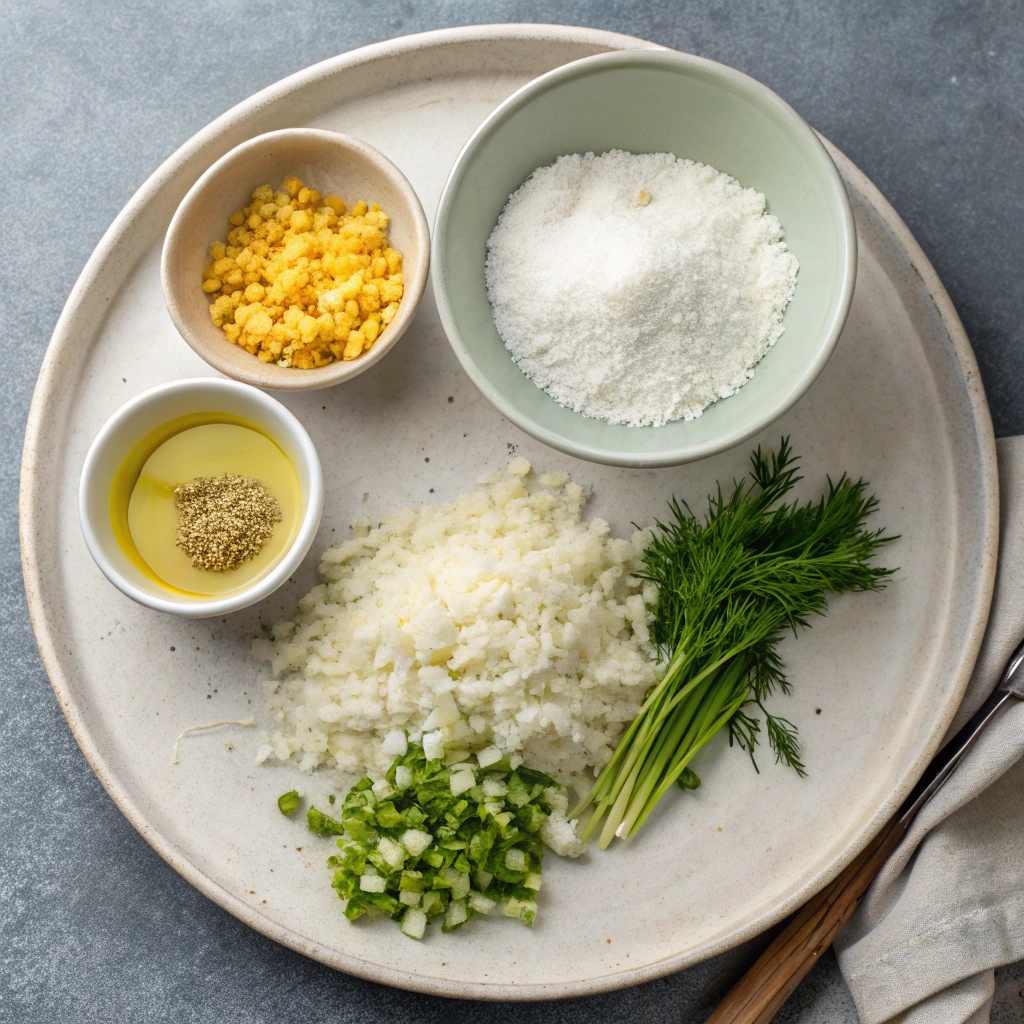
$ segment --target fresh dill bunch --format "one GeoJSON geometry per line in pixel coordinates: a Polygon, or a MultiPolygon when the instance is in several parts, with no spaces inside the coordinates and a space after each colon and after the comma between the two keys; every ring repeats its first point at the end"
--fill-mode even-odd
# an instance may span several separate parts
{"type": "Polygon", "coordinates": [[[667,667],[588,796],[573,813],[596,804],[584,835],[590,835],[604,819],[599,845],[604,849],[616,834],[625,839],[636,833],[659,799],[674,784],[691,789],[700,783],[688,763],[722,727],[752,759],[763,727],[776,759],[805,775],[794,724],[768,711],[764,703],[775,691],[790,692],[777,648],[784,635],[809,626],[812,616],[826,613],[828,593],[880,590],[895,570],[870,564],[879,547],[896,538],[864,526],[878,504],[863,480],[829,479],[827,493],[817,502],[784,504],[783,500],[801,478],[787,437],[774,453],[753,452],[749,477],[711,495],[703,520],[696,517],[687,504],[671,499],[667,523],[658,521],[639,575],[659,588],[650,635],[667,667]]]}

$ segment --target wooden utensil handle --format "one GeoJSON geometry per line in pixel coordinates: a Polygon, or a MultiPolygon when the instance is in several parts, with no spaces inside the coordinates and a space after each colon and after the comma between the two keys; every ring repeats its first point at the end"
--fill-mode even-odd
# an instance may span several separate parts
{"type": "Polygon", "coordinates": [[[768,1024],[800,982],[808,973],[858,906],[868,887],[906,832],[909,822],[897,815],[853,862],[834,880],[799,910],[756,962],[730,991],[708,1020],[706,1024],[768,1024]]]}

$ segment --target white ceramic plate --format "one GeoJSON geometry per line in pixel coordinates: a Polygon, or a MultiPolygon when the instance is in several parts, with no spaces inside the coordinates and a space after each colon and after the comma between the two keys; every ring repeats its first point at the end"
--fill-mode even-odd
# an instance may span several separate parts
{"type": "Polygon", "coordinates": [[[807,395],[759,440],[770,445],[789,432],[815,490],[829,471],[865,475],[881,499],[880,523],[903,536],[886,554],[902,571],[885,593],[836,599],[828,616],[784,651],[796,693],[779,704],[800,728],[809,776],[804,781],[763,757],[760,775],[720,738],[696,765],[706,783],[696,794],[669,799],[635,841],[572,863],[547,857],[540,917],[531,933],[512,921],[480,921],[459,932],[414,943],[388,923],[350,925],[343,917],[323,863],[333,847],[277,812],[275,797],[295,785],[319,800],[328,784],[286,768],[253,767],[256,729],[226,728],[186,737],[177,766],[170,762],[175,739],[186,726],[262,715],[261,668],[248,654],[249,637],[288,612],[314,581],[317,557],[358,516],[454,497],[517,451],[541,467],[565,467],[595,491],[591,510],[623,531],[660,513],[670,493],[700,502],[715,480],[744,472],[748,446],[692,466],[635,472],[573,461],[535,442],[503,420],[465,377],[440,330],[432,300],[426,297],[413,326],[386,360],[337,389],[284,397],[320,448],[327,494],[321,530],[300,573],[267,602],[223,620],[188,621],[140,608],[107,583],[89,557],[77,523],[75,495],[86,447],[108,416],[134,394],[164,381],[212,372],[175,334],[163,304],[158,271],[163,232],[185,191],[214,160],[249,136],[303,124],[350,133],[378,147],[408,175],[431,218],[446,172],[483,116],[526,80],[564,62],[608,49],[649,45],[605,32],[545,26],[496,26],[431,33],[368,47],[315,66],[251,98],[198,134],[158,170],[117,218],[85,268],[59,322],[42,369],[28,425],[22,480],[22,544],[29,605],[46,668],[76,737],[107,791],[159,854],[209,897],[262,933],[335,967],[382,982],[445,995],[500,999],[560,997],[621,987],[674,971],[735,945],[777,921],[840,871],[892,813],[935,751],[967,683],[986,621],[995,567],[998,509],[993,433],[973,354],[939,280],[902,223],[870,183],[837,152],[856,212],[861,258],[854,308],[833,359],[807,395]]]}

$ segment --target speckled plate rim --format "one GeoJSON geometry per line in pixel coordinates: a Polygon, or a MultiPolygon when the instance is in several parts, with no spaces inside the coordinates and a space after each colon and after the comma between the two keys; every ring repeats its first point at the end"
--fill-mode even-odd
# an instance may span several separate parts
{"type": "Polygon", "coordinates": [[[64,360],[72,358],[80,336],[75,320],[90,303],[106,307],[113,295],[103,289],[101,273],[154,195],[225,134],[235,131],[254,113],[320,81],[381,59],[466,42],[499,44],[513,38],[547,44],[589,45],[610,50],[651,47],[656,44],[611,32],[566,26],[505,24],[446,29],[398,38],[348,52],[291,75],[237,105],[186,142],[151,175],[113,222],[87,262],[66,303],[42,363],[28,419],[23,454],[19,511],[22,562],[28,608],[43,662],[72,733],[104,788],[139,833],[172,868],[210,899],[255,930],[307,956],[351,974],[404,989],[455,998],[521,1001],[566,998],[615,990],[657,979],[731,949],[781,920],[832,879],[865,847],[903,800],[938,747],[968,684],[986,628],[995,578],[999,525],[998,475],[993,427],[974,353],[953,306],[939,278],[906,226],[872,183],[840,152],[825,142],[845,181],[864,197],[905,252],[944,325],[953,357],[960,364],[977,441],[985,523],[971,616],[950,692],[955,696],[903,780],[830,864],[812,876],[788,899],[708,944],[640,966],[580,982],[518,986],[455,982],[370,963],[311,940],[259,914],[197,868],[154,827],[120,782],[106,755],[84,726],[62,665],[60,644],[48,619],[40,567],[40,541],[36,511],[41,489],[34,470],[49,441],[46,428],[64,360]]]}

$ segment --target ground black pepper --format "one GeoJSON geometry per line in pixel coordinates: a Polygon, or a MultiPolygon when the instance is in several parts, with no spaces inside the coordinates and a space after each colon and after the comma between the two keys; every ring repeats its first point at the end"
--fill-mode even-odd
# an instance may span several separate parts
{"type": "Polygon", "coordinates": [[[193,567],[211,571],[227,571],[236,568],[257,554],[282,518],[280,505],[271,493],[256,480],[230,473],[217,477],[201,478],[175,489],[178,523],[177,544],[190,557],[193,567]]]}

